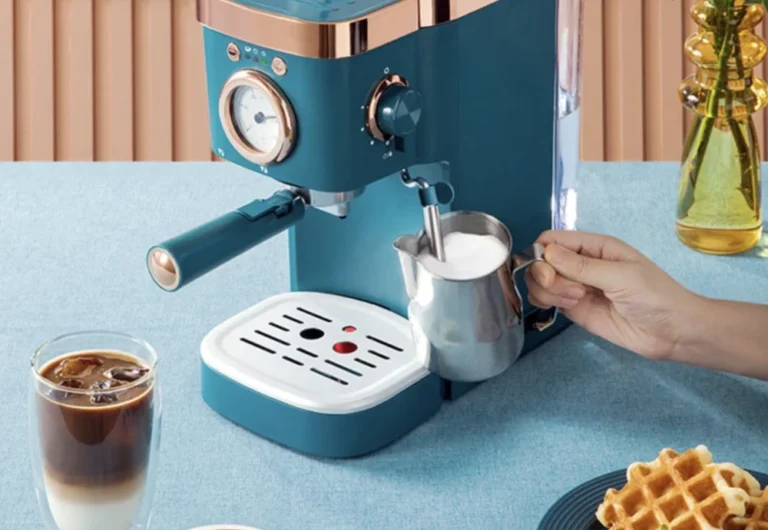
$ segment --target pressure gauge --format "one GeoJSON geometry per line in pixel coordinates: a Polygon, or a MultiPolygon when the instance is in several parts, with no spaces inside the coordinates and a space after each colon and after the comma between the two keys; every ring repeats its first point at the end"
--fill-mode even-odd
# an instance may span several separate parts
{"type": "Polygon", "coordinates": [[[265,75],[255,70],[241,70],[232,75],[223,87],[219,102],[220,119],[228,139],[241,155],[255,164],[264,165],[280,162],[289,155],[295,142],[296,121],[292,106],[280,89],[265,75]]]}

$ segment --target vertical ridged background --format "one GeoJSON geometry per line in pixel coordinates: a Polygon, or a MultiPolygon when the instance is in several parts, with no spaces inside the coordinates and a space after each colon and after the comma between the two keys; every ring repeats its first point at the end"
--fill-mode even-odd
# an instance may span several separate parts
{"type": "Polygon", "coordinates": [[[0,160],[210,160],[201,30],[195,18],[195,0],[0,0],[0,160]]]}
{"type": "MultiPolygon", "coordinates": [[[[195,0],[0,0],[0,160],[210,160],[201,30],[195,19],[195,0]]],[[[694,70],[682,53],[683,42],[696,28],[687,13],[693,0],[585,0],[582,135],[582,158],[586,160],[679,160],[686,126],[692,121],[677,99],[677,89],[683,77],[694,70]]],[[[762,112],[754,116],[762,143],[767,136],[762,112]]],[[[762,77],[764,69],[761,64],[756,73],[762,77]]]]}
{"type": "MultiPolygon", "coordinates": [[[[694,67],[683,54],[684,40],[698,29],[688,14],[694,0],[585,0],[583,101],[582,110],[582,159],[599,161],[645,160],[656,161],[680,161],[685,132],[692,121],[692,114],[681,107],[676,90],[684,78],[694,72],[694,67]]],[[[767,151],[764,114],[760,111],[754,117],[764,159],[767,151]]],[[[764,76],[764,64],[755,69],[756,76],[764,76]]],[[[762,36],[764,22],[756,30],[762,36]]]]}

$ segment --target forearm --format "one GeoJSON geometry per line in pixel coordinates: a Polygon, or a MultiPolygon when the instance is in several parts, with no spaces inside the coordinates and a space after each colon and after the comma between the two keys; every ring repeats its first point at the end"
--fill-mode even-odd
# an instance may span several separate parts
{"type": "Polygon", "coordinates": [[[768,380],[768,306],[755,304],[710,299],[698,297],[688,313],[687,331],[673,353],[673,360],[680,362],[739,374],[761,379],[768,380]]]}

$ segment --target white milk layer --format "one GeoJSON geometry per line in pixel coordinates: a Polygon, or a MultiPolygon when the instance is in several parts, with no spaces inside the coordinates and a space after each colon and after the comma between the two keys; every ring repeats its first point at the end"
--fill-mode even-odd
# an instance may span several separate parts
{"type": "Polygon", "coordinates": [[[44,478],[48,506],[59,530],[93,530],[98,529],[121,530],[130,530],[140,512],[146,483],[144,474],[129,482],[113,486],[103,486],[85,487],[62,484],[46,474],[44,478]]]}
{"type": "Polygon", "coordinates": [[[446,234],[443,240],[446,258],[444,262],[439,261],[427,251],[422,253],[419,258],[422,264],[432,273],[449,280],[469,280],[481,277],[491,273],[496,270],[504,263],[508,256],[507,247],[493,235],[480,235],[457,232],[446,234]]]}

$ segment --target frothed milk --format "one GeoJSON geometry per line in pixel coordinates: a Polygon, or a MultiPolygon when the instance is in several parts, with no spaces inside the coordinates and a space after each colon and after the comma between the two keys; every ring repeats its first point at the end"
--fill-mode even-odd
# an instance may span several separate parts
{"type": "Polygon", "coordinates": [[[458,232],[454,232],[446,235],[443,240],[446,258],[444,262],[439,261],[426,250],[419,255],[419,260],[425,268],[434,274],[449,280],[470,280],[490,274],[501,266],[509,255],[507,247],[493,235],[481,235],[458,232]]]}

